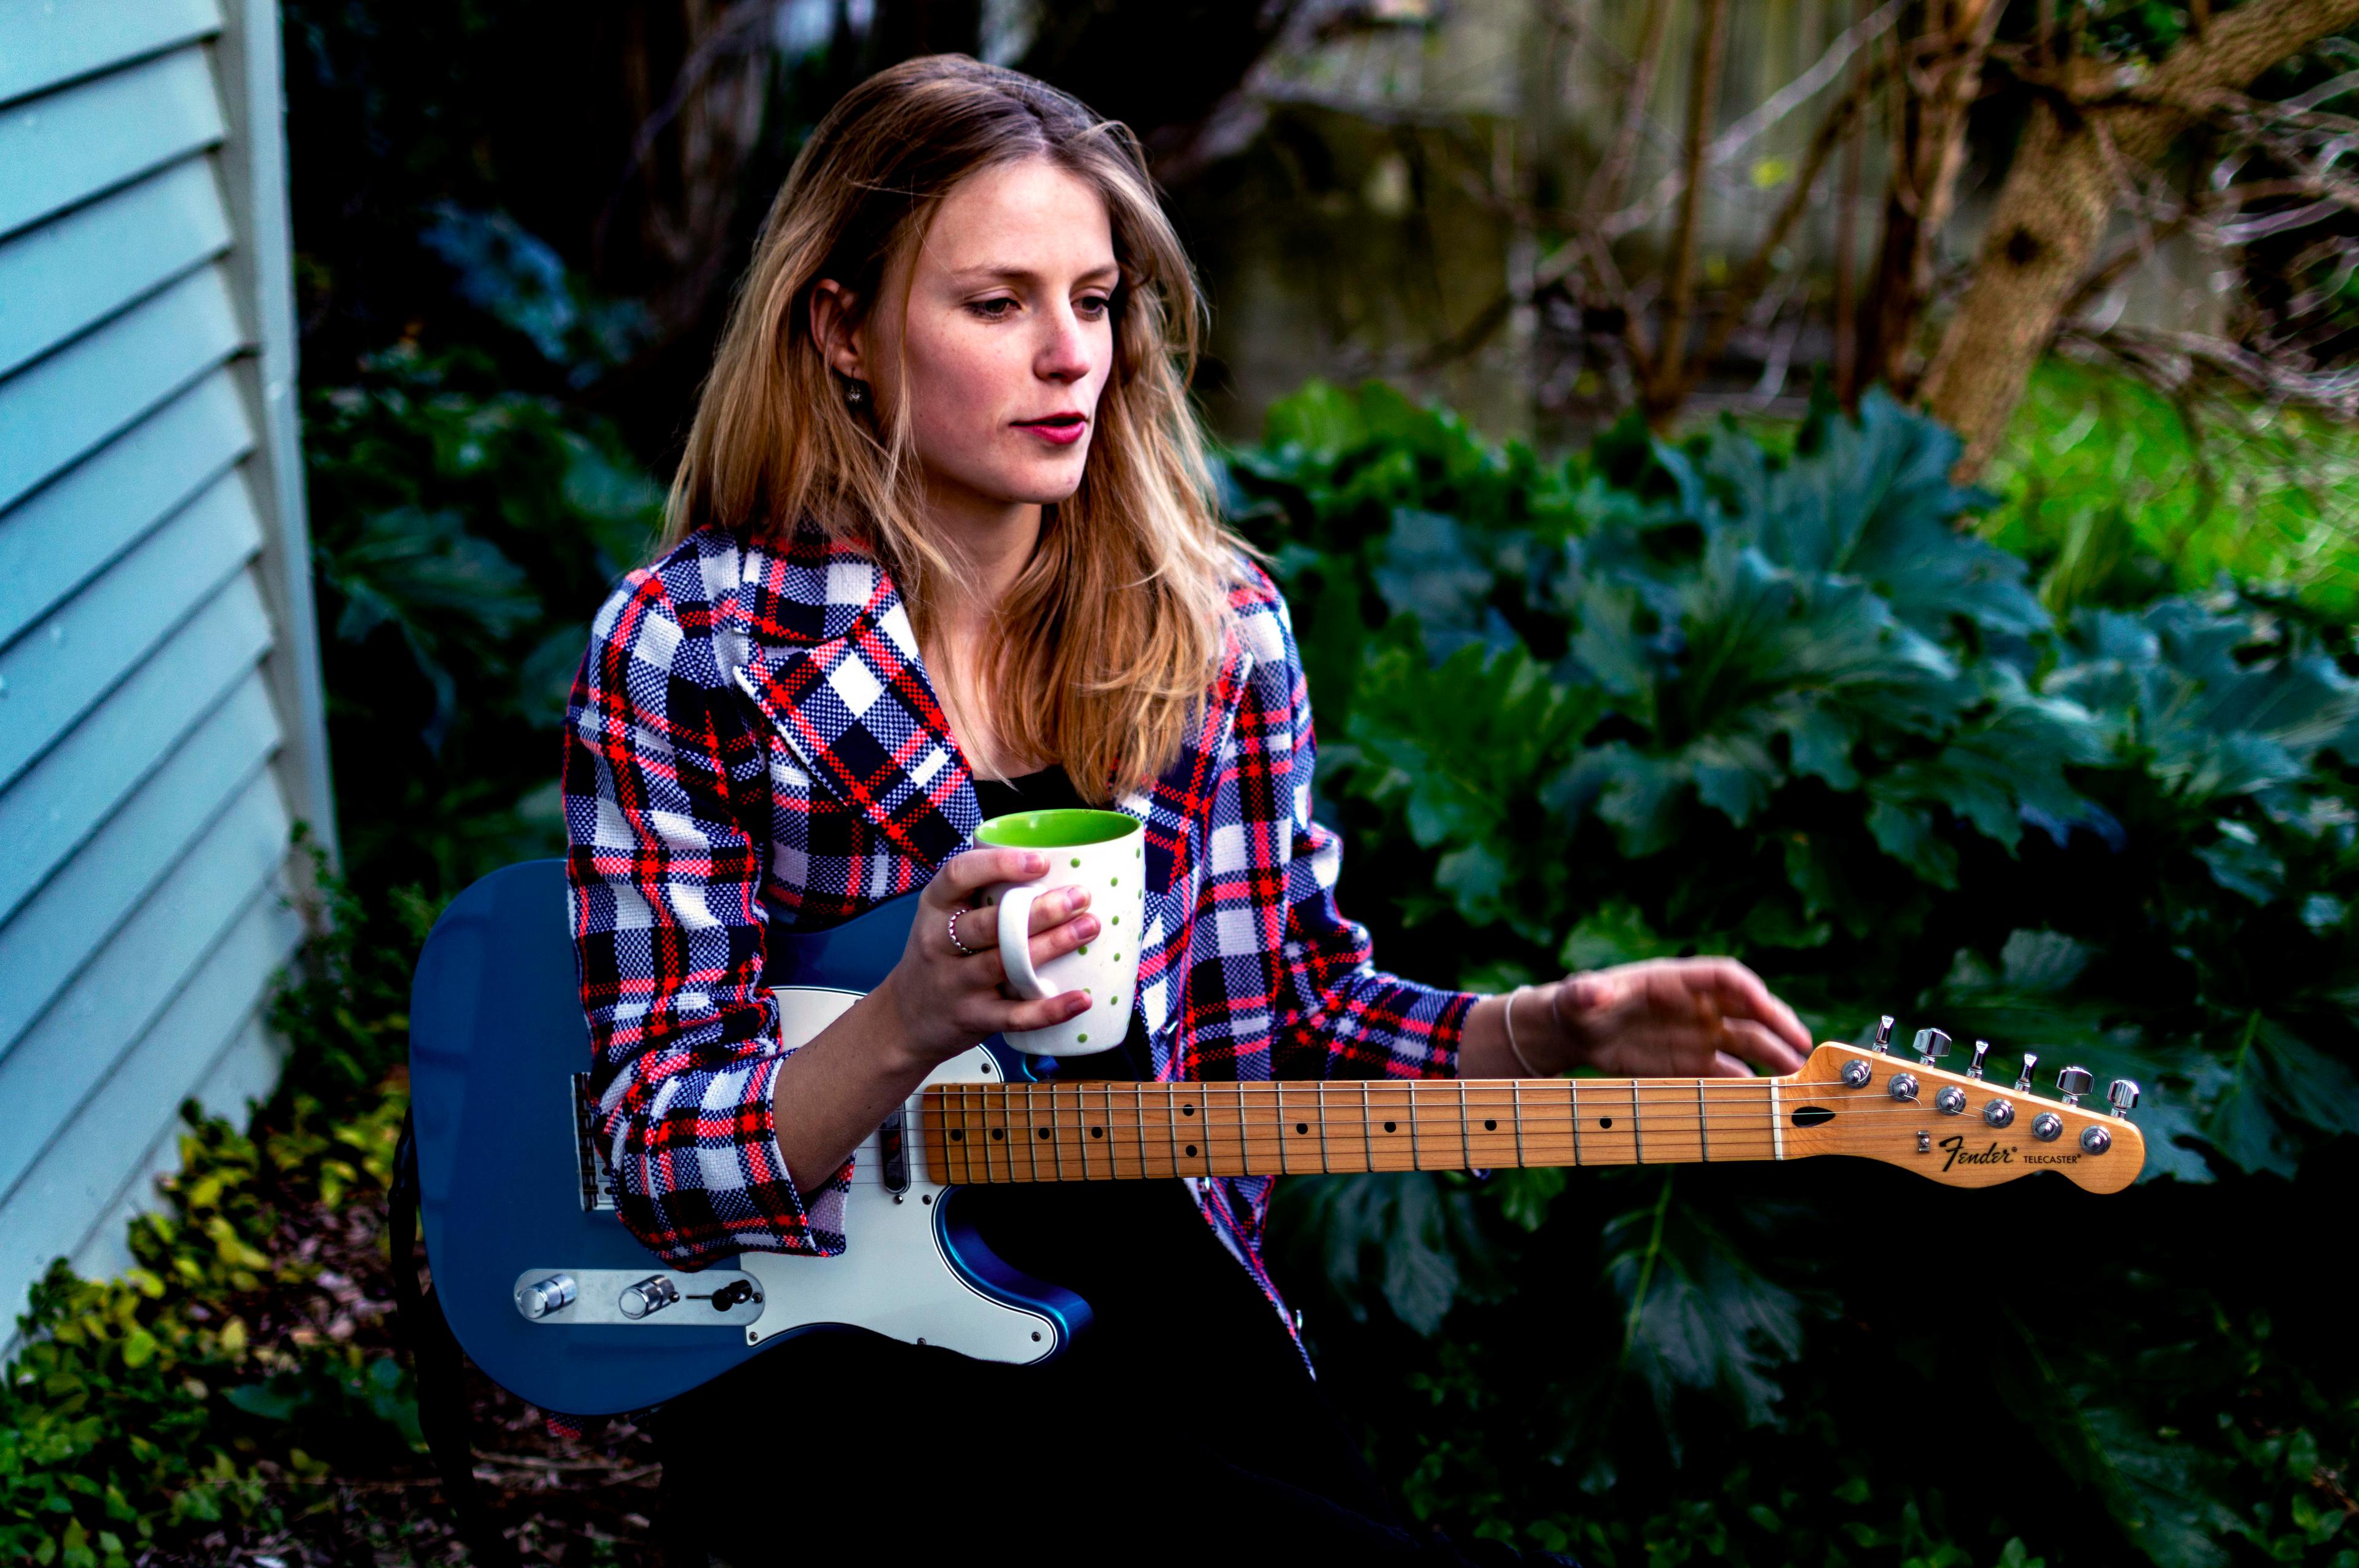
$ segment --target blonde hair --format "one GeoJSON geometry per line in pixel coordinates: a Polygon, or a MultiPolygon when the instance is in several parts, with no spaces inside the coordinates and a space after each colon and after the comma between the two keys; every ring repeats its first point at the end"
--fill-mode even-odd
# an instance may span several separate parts
{"type": "Polygon", "coordinates": [[[667,507],[666,547],[705,524],[775,540],[808,521],[871,550],[897,580],[922,644],[931,626],[930,595],[956,568],[924,528],[905,397],[891,420],[869,420],[849,409],[810,328],[810,295],[823,278],[838,282],[864,312],[877,299],[891,264],[917,245],[942,199],[975,171],[1042,157],[1089,184],[1105,201],[1118,268],[1114,355],[1078,492],[1045,511],[1040,543],[1003,602],[975,676],[1004,748],[1061,762],[1082,796],[1102,803],[1158,774],[1178,755],[1221,662],[1239,544],[1219,524],[1204,441],[1187,397],[1204,313],[1186,254],[1158,204],[1136,137],[1036,79],[956,55],[907,60],[861,83],[832,108],[799,155],[766,218],[705,384],[667,507]]]}

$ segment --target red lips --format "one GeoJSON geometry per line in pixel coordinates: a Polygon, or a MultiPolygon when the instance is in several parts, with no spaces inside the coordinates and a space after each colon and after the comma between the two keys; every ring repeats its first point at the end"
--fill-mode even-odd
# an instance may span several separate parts
{"type": "Polygon", "coordinates": [[[1025,430],[1051,444],[1060,446],[1070,445],[1081,439],[1088,426],[1088,417],[1077,411],[1064,411],[1033,419],[1016,422],[1016,427],[1025,430]]]}

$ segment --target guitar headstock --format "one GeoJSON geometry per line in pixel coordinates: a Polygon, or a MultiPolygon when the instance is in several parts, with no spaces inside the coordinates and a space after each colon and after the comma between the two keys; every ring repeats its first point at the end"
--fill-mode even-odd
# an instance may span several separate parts
{"type": "Polygon", "coordinates": [[[2046,1098],[2030,1088],[2038,1055],[2026,1053],[2021,1071],[2010,1083],[1983,1077],[1988,1043],[1976,1041],[1971,1064],[1962,1074],[1942,1067],[1951,1039],[1938,1029],[1918,1031],[1913,1062],[1889,1048],[1893,1019],[1885,1017],[1871,1046],[1826,1043],[1814,1049],[1799,1076],[1782,1081],[1786,1156],[1836,1153],[1879,1159],[1950,1185],[1985,1186],[2049,1169],[2093,1193],[2116,1193],[2135,1180],[2145,1162],[2143,1137],[2125,1114],[2137,1103],[2138,1087],[2127,1079],[2114,1080],[2104,1103],[2090,1108],[2080,1103],[2094,1085],[2087,1069],[2068,1065],[2057,1076],[2058,1098],[2046,1098]]]}

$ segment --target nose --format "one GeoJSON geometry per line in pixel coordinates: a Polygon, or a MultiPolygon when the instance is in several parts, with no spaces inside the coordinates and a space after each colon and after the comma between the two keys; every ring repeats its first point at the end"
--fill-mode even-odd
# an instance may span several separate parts
{"type": "Polygon", "coordinates": [[[1087,329],[1067,301],[1042,317],[1044,336],[1036,355],[1036,373],[1041,378],[1065,386],[1086,379],[1093,367],[1093,347],[1087,329]]]}

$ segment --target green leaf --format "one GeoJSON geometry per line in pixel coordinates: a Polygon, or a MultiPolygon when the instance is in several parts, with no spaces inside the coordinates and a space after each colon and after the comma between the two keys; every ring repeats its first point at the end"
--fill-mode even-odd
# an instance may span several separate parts
{"type": "Polygon", "coordinates": [[[1674,1395],[1683,1389],[1718,1395],[1748,1425],[1776,1424],[1782,1394],[1775,1375],[1802,1348],[1802,1306],[1799,1298],[1756,1271],[1721,1230],[1693,1206],[1673,1198],[1668,1174],[1653,1206],[1623,1214],[1609,1223],[1601,1242],[1607,1282],[1626,1311],[1624,1362],[1649,1389],[1658,1411],[1668,1417],[1674,1395]]]}

